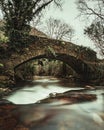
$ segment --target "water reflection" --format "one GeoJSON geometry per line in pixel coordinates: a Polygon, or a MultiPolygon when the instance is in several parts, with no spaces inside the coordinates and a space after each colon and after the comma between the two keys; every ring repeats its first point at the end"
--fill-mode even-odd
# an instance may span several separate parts
{"type": "Polygon", "coordinates": [[[65,92],[71,90],[76,90],[83,89],[82,87],[80,88],[76,86],[69,86],[65,81],[65,88],[64,86],[64,82],[61,84],[59,79],[51,78],[46,77],[46,79],[43,77],[34,81],[33,81],[32,85],[25,85],[25,87],[14,92],[11,96],[7,97],[7,99],[15,103],[16,104],[28,104],[26,105],[19,105],[18,109],[13,110],[13,116],[15,115],[20,117],[18,118],[23,124],[29,128],[29,130],[54,130],[100,130],[104,130],[104,90],[92,90],[86,91],[86,93],[91,94],[96,94],[97,96],[97,100],[92,102],[81,103],[70,105],[62,105],[66,102],[64,100],[62,101],[60,106],[56,105],[60,102],[58,102],[47,104],[31,104],[29,103],[34,103],[41,99],[45,98],[51,93],[56,92],[60,93],[65,92]]]}
{"type": "MultiPolygon", "coordinates": [[[[72,90],[79,90],[84,88],[80,88],[76,86],[77,87],[72,87],[66,86],[66,83],[64,88],[64,83],[60,84],[60,80],[56,78],[50,77],[35,77],[35,80],[33,81],[34,85],[31,86],[27,85],[26,85],[22,88],[18,90],[8,97],[6,99],[16,104],[29,104],[38,102],[38,101],[47,97],[51,94],[49,93],[61,93],[72,90]]],[[[73,109],[80,111],[84,111],[89,113],[92,112],[100,112],[104,111],[104,89],[102,90],[94,90],[86,91],[86,93],[91,94],[95,94],[97,95],[97,99],[96,101],[83,103],[71,105],[70,108],[73,109]]],[[[52,103],[52,105],[60,104],[64,104],[68,101],[63,100],[56,102],[52,103]]],[[[69,106],[60,106],[66,108],[67,108],[68,110],[69,106]]]]}

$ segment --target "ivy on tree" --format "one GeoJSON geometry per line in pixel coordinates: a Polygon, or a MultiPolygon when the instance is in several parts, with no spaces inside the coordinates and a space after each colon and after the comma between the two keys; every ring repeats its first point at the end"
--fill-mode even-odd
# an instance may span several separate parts
{"type": "Polygon", "coordinates": [[[29,42],[30,38],[29,33],[31,28],[30,26],[30,22],[39,15],[42,11],[44,9],[52,3],[56,4],[55,5],[60,7],[63,1],[64,0],[0,0],[0,6],[3,13],[4,19],[6,23],[5,22],[6,35],[8,36],[10,43],[11,46],[13,47],[20,46],[20,47],[25,45],[25,44],[29,42]]]}

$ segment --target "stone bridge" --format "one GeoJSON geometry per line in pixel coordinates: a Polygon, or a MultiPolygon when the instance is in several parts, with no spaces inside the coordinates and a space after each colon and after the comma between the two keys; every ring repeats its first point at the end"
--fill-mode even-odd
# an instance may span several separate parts
{"type": "MultiPolygon", "coordinates": [[[[5,53],[5,58],[1,58],[3,57],[1,56],[0,61],[4,66],[5,71],[5,75],[10,75],[10,77],[14,77],[14,73],[16,68],[25,63],[31,60],[36,59],[45,58],[50,59],[54,59],[59,60],[64,62],[70,66],[82,77],[86,80],[90,80],[98,78],[98,76],[102,77],[101,71],[100,70],[102,69],[98,69],[100,65],[97,60],[95,52],[85,47],[79,46],[69,42],[61,41],[47,38],[43,37],[39,37],[35,36],[34,39],[33,44],[32,42],[29,46],[19,50],[15,52],[11,50],[11,51],[5,53]]],[[[4,55],[1,53],[0,55],[4,55]]]]}

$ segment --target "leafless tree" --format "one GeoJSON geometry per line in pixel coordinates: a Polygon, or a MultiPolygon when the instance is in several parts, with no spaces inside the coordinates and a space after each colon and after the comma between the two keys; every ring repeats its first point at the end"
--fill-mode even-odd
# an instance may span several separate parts
{"type": "Polygon", "coordinates": [[[97,44],[95,44],[97,48],[98,49],[100,54],[103,56],[104,56],[104,23],[101,23],[101,21],[96,21],[98,22],[95,21],[92,23],[91,24],[88,28],[87,26],[85,30],[84,29],[85,34],[87,34],[90,38],[92,40],[97,44]]]}
{"type": "Polygon", "coordinates": [[[86,27],[85,30],[85,34],[87,34],[90,38],[91,39],[95,42],[96,47],[100,50],[100,54],[104,56],[104,0],[77,0],[78,10],[79,8],[80,14],[81,16],[85,16],[91,20],[89,21],[92,21],[90,25],[91,26],[86,27]]]}
{"type": "Polygon", "coordinates": [[[68,24],[61,20],[52,18],[51,16],[47,21],[46,19],[46,24],[44,28],[46,29],[44,30],[47,35],[51,38],[57,39],[60,40],[67,40],[71,41],[72,37],[73,39],[74,33],[74,29],[68,24]]]}
{"type": "Polygon", "coordinates": [[[87,17],[91,17],[90,16],[94,18],[95,19],[97,19],[104,20],[104,0],[77,0],[78,8],[80,10],[80,14],[82,15],[86,15],[87,17]]]}

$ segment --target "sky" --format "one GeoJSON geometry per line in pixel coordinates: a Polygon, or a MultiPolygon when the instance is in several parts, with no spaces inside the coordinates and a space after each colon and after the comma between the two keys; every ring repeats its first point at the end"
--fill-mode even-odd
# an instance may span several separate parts
{"type": "MultiPolygon", "coordinates": [[[[44,14],[44,21],[49,18],[52,17],[58,19],[60,19],[64,21],[68,24],[72,26],[72,27],[75,31],[75,36],[72,41],[75,44],[81,45],[92,48],[94,50],[97,52],[96,50],[97,50],[95,46],[94,45],[93,41],[90,40],[87,36],[83,34],[83,31],[86,25],[88,25],[89,21],[81,18],[82,17],[78,17],[79,13],[80,13],[77,8],[77,6],[75,2],[77,1],[75,0],[63,0],[65,1],[63,5],[63,9],[61,12],[61,10],[56,8],[53,6],[52,5],[49,9],[48,7],[44,14]]],[[[2,17],[2,15],[0,12],[0,17],[2,17]]],[[[100,54],[97,55],[100,59],[99,55],[100,54]]]]}
{"type": "Polygon", "coordinates": [[[86,46],[91,48],[96,51],[96,47],[94,45],[93,41],[90,40],[87,36],[83,34],[83,31],[85,27],[89,22],[88,21],[83,19],[80,17],[78,17],[79,13],[80,13],[77,8],[77,6],[75,2],[77,0],[65,0],[65,3],[63,5],[63,9],[62,11],[58,9],[57,9],[54,7],[53,6],[47,9],[47,10],[44,17],[46,18],[44,19],[47,19],[51,17],[58,19],[62,19],[64,21],[68,24],[70,24],[75,31],[75,36],[72,41],[75,44],[86,46]]]}

